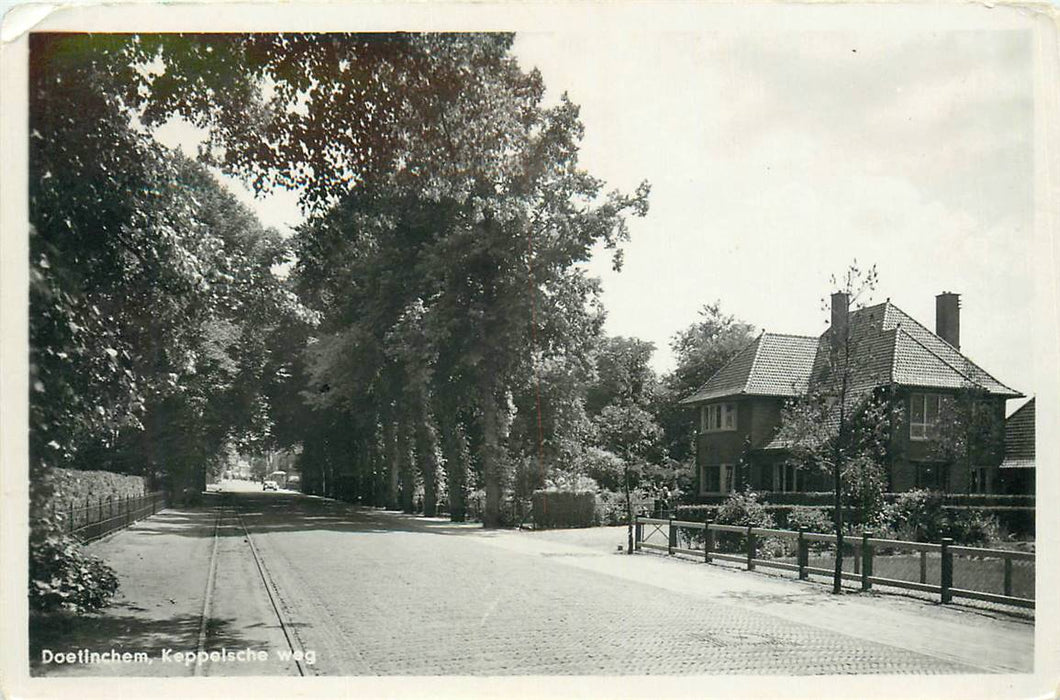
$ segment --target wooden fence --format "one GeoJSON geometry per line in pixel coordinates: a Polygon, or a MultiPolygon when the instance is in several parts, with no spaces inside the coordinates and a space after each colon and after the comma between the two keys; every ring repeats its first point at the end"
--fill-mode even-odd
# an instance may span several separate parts
{"type": "MultiPolygon", "coordinates": [[[[64,530],[83,542],[89,542],[100,538],[112,532],[122,529],[167,507],[167,500],[164,492],[156,492],[137,497],[115,497],[88,499],[81,502],[70,502],[68,510],[61,511],[64,530]]],[[[53,501],[52,507],[53,515],[59,514],[53,501]]]]}
{"type": "MultiPolygon", "coordinates": [[[[946,537],[936,544],[876,538],[866,533],[844,536],[844,563],[854,569],[841,571],[842,579],[858,582],[863,590],[870,590],[873,584],[939,594],[942,603],[950,603],[953,598],[964,598],[1034,609],[1034,578],[1035,554],[1027,552],[958,546],[946,537]]],[[[635,548],[662,551],[701,558],[707,563],[722,561],[741,563],[750,571],[759,566],[797,572],[799,579],[808,579],[810,575],[833,577],[837,536],[832,534],[731,525],[683,520],[637,517],[635,531],[635,548]],[[763,556],[769,544],[778,555],[763,556]]]]}

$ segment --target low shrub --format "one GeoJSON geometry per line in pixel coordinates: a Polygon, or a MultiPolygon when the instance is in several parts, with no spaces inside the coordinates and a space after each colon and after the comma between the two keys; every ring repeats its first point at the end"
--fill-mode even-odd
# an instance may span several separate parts
{"type": "Polygon", "coordinates": [[[997,518],[978,509],[945,506],[945,496],[939,492],[926,490],[915,490],[898,495],[893,504],[886,509],[884,515],[886,523],[896,534],[897,538],[922,542],[937,542],[943,538],[952,538],[957,545],[980,546],[996,542],[1000,537],[1000,529],[997,518]]]}
{"type": "MultiPolygon", "coordinates": [[[[760,501],[758,494],[750,490],[732,493],[718,509],[715,523],[719,524],[775,528],[775,521],[772,515],[760,501]]],[[[734,533],[719,533],[715,534],[715,549],[721,552],[741,552],[747,550],[747,536],[734,533]]],[[[759,538],[760,551],[772,550],[771,543],[759,538]]]]}
{"type": "Polygon", "coordinates": [[[732,493],[720,507],[717,512],[716,522],[720,524],[733,525],[740,525],[770,528],[775,527],[775,520],[764,504],[760,502],[758,494],[749,490],[732,493]]]}
{"type": "Polygon", "coordinates": [[[944,530],[945,536],[950,537],[957,543],[968,546],[985,546],[1000,540],[1000,528],[996,517],[984,513],[977,509],[969,509],[945,508],[947,524],[944,530]]]}
{"type": "Polygon", "coordinates": [[[675,517],[682,520],[697,521],[715,521],[720,505],[682,505],[677,507],[674,512],[675,517]]]}
{"type": "Polygon", "coordinates": [[[788,512],[786,527],[791,530],[796,530],[803,526],[808,532],[826,533],[834,532],[834,523],[824,509],[808,507],[794,507],[788,512]]]}
{"type": "Polygon", "coordinates": [[[29,608],[38,611],[64,610],[81,613],[94,611],[106,606],[118,589],[118,580],[113,570],[99,559],[85,553],[74,539],[64,535],[55,534],[30,543],[29,570],[29,608]]]}

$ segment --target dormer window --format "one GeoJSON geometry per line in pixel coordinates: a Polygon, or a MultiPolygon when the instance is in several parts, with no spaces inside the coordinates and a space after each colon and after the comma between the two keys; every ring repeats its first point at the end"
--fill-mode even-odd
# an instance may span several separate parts
{"type": "Polygon", "coordinates": [[[736,405],[732,403],[707,404],[701,408],[701,432],[736,431],[736,405]]]}

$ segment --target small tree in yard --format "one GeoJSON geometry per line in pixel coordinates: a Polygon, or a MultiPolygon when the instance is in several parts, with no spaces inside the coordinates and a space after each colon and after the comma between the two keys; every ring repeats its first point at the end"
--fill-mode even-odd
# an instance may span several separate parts
{"type": "Polygon", "coordinates": [[[633,554],[633,513],[631,495],[634,479],[639,479],[645,461],[644,456],[646,452],[656,445],[661,436],[661,431],[650,412],[632,402],[606,405],[596,418],[601,441],[617,452],[623,460],[623,486],[626,503],[628,530],[627,554],[633,554]]]}
{"type": "MultiPolygon", "coordinates": [[[[875,289],[877,278],[875,267],[863,270],[854,262],[840,281],[832,280],[833,286],[840,288],[831,297],[832,324],[826,337],[828,345],[818,354],[807,395],[785,407],[778,436],[788,444],[794,458],[805,468],[820,468],[833,477],[833,518],[837,540],[832,593],[841,594],[844,502],[847,495],[855,496],[863,523],[881,507],[885,481],[879,459],[886,446],[891,413],[887,390],[876,386],[873,377],[871,348],[859,347],[863,334],[851,326],[849,310],[852,303],[864,308],[864,299],[875,289]]],[[[861,318],[856,323],[862,328],[873,320],[861,318]]]]}
{"type": "MultiPolygon", "coordinates": [[[[939,458],[962,467],[971,478],[976,466],[1001,460],[999,452],[1004,440],[1004,414],[1002,406],[982,388],[969,383],[951,396],[942,397],[940,401],[939,420],[930,437],[933,452],[939,458]]],[[[987,484],[972,483],[973,490],[985,492],[987,484]]]]}

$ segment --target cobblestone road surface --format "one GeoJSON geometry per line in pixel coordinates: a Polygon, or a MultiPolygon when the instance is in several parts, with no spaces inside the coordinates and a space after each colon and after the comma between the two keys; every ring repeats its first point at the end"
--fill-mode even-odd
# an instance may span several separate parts
{"type": "MultiPolygon", "coordinates": [[[[599,531],[600,543],[554,533],[495,532],[283,493],[244,493],[225,496],[227,525],[215,529],[214,511],[167,512],[92,546],[123,576],[123,597],[116,606],[78,631],[65,630],[63,640],[89,648],[106,644],[193,649],[206,628],[205,649],[277,646],[285,645],[314,654],[314,663],[301,665],[306,675],[407,675],[840,674],[967,673],[1030,671],[1033,659],[1033,623],[994,619],[908,601],[899,604],[859,596],[829,597],[824,587],[647,555],[630,557],[614,553],[622,533],[599,531]],[[92,641],[93,630],[109,630],[107,638],[92,641]],[[208,587],[211,557],[218,575],[208,587]],[[201,626],[202,610],[212,619],[201,626]],[[250,534],[248,542],[236,513],[250,534]]],[[[191,675],[191,668],[157,664],[107,667],[37,667],[35,672],[50,675],[191,675]]],[[[234,670],[214,663],[198,670],[205,675],[298,673],[293,663],[272,663],[234,670]]]]}
{"type": "Polygon", "coordinates": [[[306,501],[298,513],[272,506],[245,517],[301,644],[318,654],[313,673],[353,675],[668,674],[968,673],[979,668],[717,602],[574,566],[577,559],[619,556],[592,550],[523,551],[502,541],[519,535],[483,532],[478,529],[423,524],[397,516],[353,509],[322,501],[306,501]]]}

